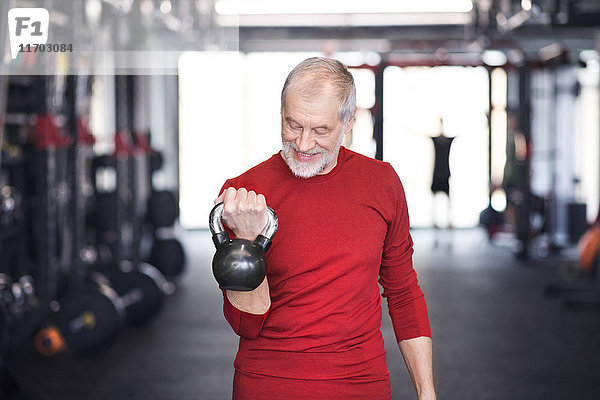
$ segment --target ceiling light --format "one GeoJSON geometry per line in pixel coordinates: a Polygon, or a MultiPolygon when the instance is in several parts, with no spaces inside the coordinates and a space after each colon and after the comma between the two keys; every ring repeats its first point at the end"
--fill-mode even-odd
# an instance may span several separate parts
{"type": "Polygon", "coordinates": [[[501,66],[507,63],[507,57],[503,51],[497,50],[485,50],[482,54],[482,60],[486,65],[491,66],[501,66]]]}
{"type": "Polygon", "coordinates": [[[163,14],[167,14],[171,12],[172,8],[172,5],[170,0],[163,0],[160,5],[160,10],[163,14]]]}
{"type": "Polygon", "coordinates": [[[96,26],[99,21],[102,11],[102,3],[98,0],[87,0],[85,4],[85,13],[88,23],[93,26],[96,26]]]}

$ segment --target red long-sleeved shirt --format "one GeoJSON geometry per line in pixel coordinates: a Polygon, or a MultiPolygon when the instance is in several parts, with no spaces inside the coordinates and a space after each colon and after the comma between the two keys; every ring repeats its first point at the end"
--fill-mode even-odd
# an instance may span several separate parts
{"type": "Polygon", "coordinates": [[[285,378],[307,379],[379,378],[388,374],[381,330],[381,296],[378,279],[386,296],[397,341],[431,334],[425,301],[412,265],[412,241],[409,231],[408,214],[402,184],[390,164],[368,158],[341,147],[336,167],[330,173],[307,179],[295,177],[279,153],[238,177],[228,180],[223,187],[245,188],[265,195],[267,203],[279,216],[279,229],[266,256],[268,279],[272,305],[265,315],[254,315],[237,310],[224,295],[224,316],[240,337],[239,350],[234,365],[238,372],[285,378]]]}

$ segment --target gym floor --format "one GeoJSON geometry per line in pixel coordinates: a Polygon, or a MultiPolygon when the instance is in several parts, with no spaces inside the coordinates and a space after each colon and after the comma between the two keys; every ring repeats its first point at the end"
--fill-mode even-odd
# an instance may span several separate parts
{"type": "MultiPolygon", "coordinates": [[[[415,245],[415,266],[427,299],[434,338],[435,379],[439,400],[598,399],[600,395],[600,316],[598,311],[564,309],[559,299],[544,297],[544,287],[558,277],[560,260],[546,259],[525,263],[517,261],[509,250],[489,244],[481,230],[463,230],[447,231],[417,230],[413,232],[415,245]]],[[[230,399],[234,359],[237,340],[221,314],[221,297],[209,269],[213,250],[208,231],[185,232],[183,239],[188,256],[188,270],[179,283],[177,291],[167,300],[160,314],[143,327],[125,327],[116,339],[98,354],[79,356],[67,351],[49,358],[38,355],[29,344],[14,350],[7,361],[11,370],[28,395],[21,398],[46,400],[99,399],[119,400],[123,399],[168,400],[230,399]]],[[[389,318],[385,313],[382,328],[386,342],[394,399],[415,399],[411,383],[399,351],[394,342],[389,318]]]]}

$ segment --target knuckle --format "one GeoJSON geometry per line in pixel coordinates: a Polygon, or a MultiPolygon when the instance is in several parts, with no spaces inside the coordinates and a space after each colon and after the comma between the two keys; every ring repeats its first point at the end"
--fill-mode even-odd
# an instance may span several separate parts
{"type": "Polygon", "coordinates": [[[264,205],[257,204],[254,208],[254,213],[259,216],[264,217],[262,216],[266,216],[266,207],[262,206],[264,205]]]}
{"type": "Polygon", "coordinates": [[[223,216],[229,216],[235,212],[236,207],[234,203],[230,201],[225,201],[227,202],[224,202],[223,216]]]}
{"type": "Polygon", "coordinates": [[[244,198],[238,198],[237,204],[239,205],[237,206],[241,208],[239,209],[247,209],[248,205],[248,200],[245,196],[244,198]]]}
{"type": "Polygon", "coordinates": [[[236,197],[236,201],[238,204],[242,204],[245,202],[247,202],[247,193],[238,191],[238,193],[236,197]]]}

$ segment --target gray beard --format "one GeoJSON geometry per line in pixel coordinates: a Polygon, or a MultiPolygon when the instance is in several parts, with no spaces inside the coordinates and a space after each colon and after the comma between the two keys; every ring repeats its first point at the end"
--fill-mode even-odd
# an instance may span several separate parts
{"type": "Polygon", "coordinates": [[[310,178],[315,176],[322,172],[329,165],[333,162],[342,143],[345,134],[341,133],[335,148],[329,153],[324,149],[317,145],[310,153],[313,154],[320,154],[316,160],[309,162],[302,162],[295,159],[293,152],[295,151],[299,151],[295,143],[296,142],[283,142],[282,151],[286,163],[294,175],[301,178],[310,178]]]}

